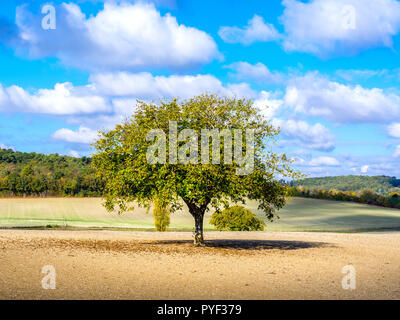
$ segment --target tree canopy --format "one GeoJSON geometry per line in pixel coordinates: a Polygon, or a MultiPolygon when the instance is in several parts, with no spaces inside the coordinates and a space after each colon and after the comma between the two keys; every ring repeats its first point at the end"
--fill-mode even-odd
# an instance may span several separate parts
{"type": "Polygon", "coordinates": [[[284,206],[288,190],[287,186],[278,181],[278,177],[296,177],[297,173],[290,168],[290,162],[285,155],[278,155],[271,150],[278,132],[250,100],[203,94],[188,100],[164,100],[157,103],[148,103],[139,101],[132,116],[111,130],[101,132],[99,138],[94,145],[96,152],[93,156],[93,166],[105,183],[104,195],[106,208],[111,211],[115,208],[122,212],[133,209],[134,203],[148,207],[156,198],[161,205],[167,204],[172,212],[186,204],[195,221],[195,244],[203,244],[203,220],[205,212],[212,207],[217,211],[227,207],[229,202],[244,203],[249,199],[258,201],[259,209],[263,210],[270,221],[274,218],[276,210],[284,206]],[[214,135],[210,146],[210,137],[205,134],[217,129],[218,140],[214,135]],[[244,144],[245,140],[254,142],[244,144]],[[229,158],[233,153],[235,158],[229,158]]]}

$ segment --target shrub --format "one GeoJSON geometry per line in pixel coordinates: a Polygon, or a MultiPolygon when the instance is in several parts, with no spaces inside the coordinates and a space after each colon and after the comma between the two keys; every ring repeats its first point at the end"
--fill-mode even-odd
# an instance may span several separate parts
{"type": "Polygon", "coordinates": [[[360,197],[360,202],[363,203],[373,205],[377,203],[377,195],[371,190],[367,189],[362,191],[361,190],[360,197]]]}
{"type": "Polygon", "coordinates": [[[210,223],[215,226],[217,230],[224,231],[264,231],[265,222],[254,214],[249,210],[241,206],[234,206],[220,212],[216,212],[211,216],[210,223]]]}
{"type": "Polygon", "coordinates": [[[160,203],[159,199],[155,199],[154,202],[153,216],[154,216],[155,227],[156,231],[162,232],[167,231],[168,227],[170,223],[170,211],[168,207],[169,206],[163,205],[160,203]]]}
{"type": "Polygon", "coordinates": [[[296,187],[289,187],[288,190],[288,196],[295,196],[300,193],[300,189],[299,191],[296,187]]]}

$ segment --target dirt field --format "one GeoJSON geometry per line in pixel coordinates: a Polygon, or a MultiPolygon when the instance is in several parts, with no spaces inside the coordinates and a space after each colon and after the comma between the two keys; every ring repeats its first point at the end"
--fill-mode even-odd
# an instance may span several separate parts
{"type": "Polygon", "coordinates": [[[7,299],[400,299],[400,233],[346,234],[328,233],[266,232],[253,233],[217,232],[206,232],[207,246],[203,248],[194,248],[191,242],[192,233],[182,232],[157,233],[147,232],[0,230],[0,299],[7,299]],[[342,267],[350,264],[356,269],[356,290],[346,290],[342,289],[342,267]],[[56,290],[43,290],[41,283],[44,276],[41,272],[44,265],[53,265],[56,271],[56,290]]]}

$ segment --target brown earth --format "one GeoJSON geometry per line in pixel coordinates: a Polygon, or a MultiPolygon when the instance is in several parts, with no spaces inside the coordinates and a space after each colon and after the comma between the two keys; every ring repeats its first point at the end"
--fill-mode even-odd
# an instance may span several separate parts
{"type": "Polygon", "coordinates": [[[191,240],[192,234],[187,232],[156,233],[152,232],[0,230],[0,299],[400,299],[400,232],[357,234],[278,232],[210,232],[206,233],[207,246],[199,248],[193,247],[191,240]],[[50,264],[56,269],[56,290],[46,290],[42,288],[42,267],[50,264]],[[355,266],[356,273],[356,290],[346,290],[342,289],[342,268],[347,265],[355,266]]]}

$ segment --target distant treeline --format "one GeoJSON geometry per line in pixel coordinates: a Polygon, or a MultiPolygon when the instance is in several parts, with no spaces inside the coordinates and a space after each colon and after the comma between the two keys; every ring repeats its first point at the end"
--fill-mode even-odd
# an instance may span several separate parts
{"type": "Polygon", "coordinates": [[[6,197],[7,196],[101,196],[104,184],[96,175],[90,165],[91,159],[87,157],[77,158],[55,154],[48,155],[36,153],[32,153],[16,152],[10,149],[6,150],[0,148],[0,196],[6,197]]]}
{"type": "Polygon", "coordinates": [[[400,209],[400,193],[396,192],[391,192],[390,194],[386,195],[379,194],[371,190],[367,189],[357,192],[352,191],[328,190],[323,190],[311,189],[308,187],[299,186],[301,187],[290,187],[290,194],[293,196],[329,200],[344,201],[348,201],[366,204],[379,206],[383,207],[394,208],[400,209]]]}
{"type": "MultiPolygon", "coordinates": [[[[87,157],[78,158],[54,154],[47,155],[38,153],[31,153],[17,152],[10,149],[0,149],[0,196],[6,197],[13,196],[101,196],[104,188],[104,183],[91,166],[91,158],[87,157]]],[[[379,176],[374,177],[364,176],[342,176],[340,177],[308,178],[301,181],[290,183],[292,196],[296,196],[343,201],[351,201],[387,207],[400,208],[400,180],[393,177],[379,176]]]]}
{"type": "Polygon", "coordinates": [[[349,176],[335,176],[331,177],[309,178],[299,181],[291,183],[291,186],[307,188],[311,190],[326,190],[324,191],[333,190],[348,191],[359,192],[363,190],[370,190],[376,193],[388,196],[392,192],[400,192],[400,179],[396,179],[395,177],[383,176],[363,176],[351,175],[349,176]]]}

